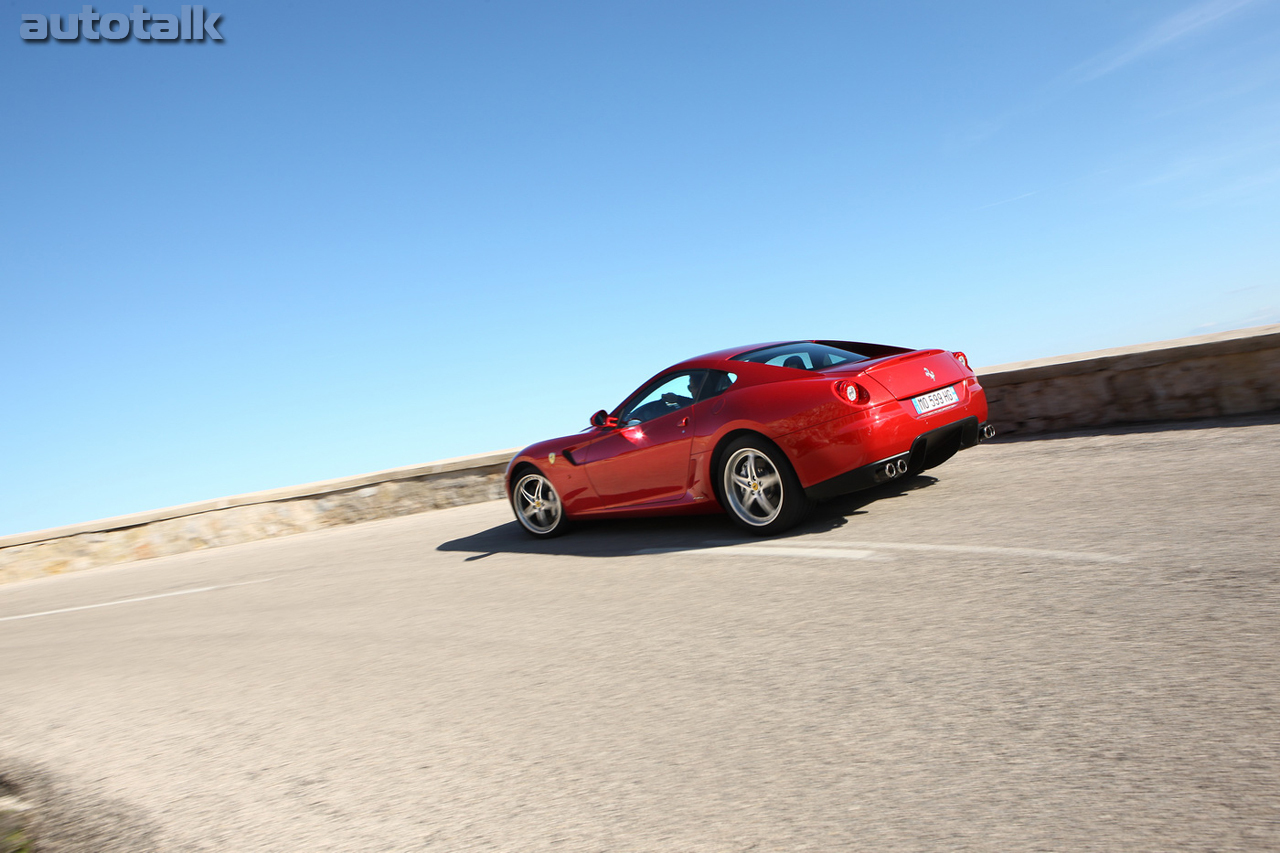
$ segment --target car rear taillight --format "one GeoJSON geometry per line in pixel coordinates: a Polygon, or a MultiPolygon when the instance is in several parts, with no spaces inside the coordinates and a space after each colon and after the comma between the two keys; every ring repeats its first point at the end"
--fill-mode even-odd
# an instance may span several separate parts
{"type": "Polygon", "coordinates": [[[857,383],[844,380],[834,382],[833,389],[837,397],[850,405],[861,405],[870,402],[870,394],[865,388],[857,383]]]}
{"type": "Polygon", "coordinates": [[[953,352],[952,354],[961,365],[962,366],[968,368],[968,362],[966,354],[962,352],[953,352]]]}

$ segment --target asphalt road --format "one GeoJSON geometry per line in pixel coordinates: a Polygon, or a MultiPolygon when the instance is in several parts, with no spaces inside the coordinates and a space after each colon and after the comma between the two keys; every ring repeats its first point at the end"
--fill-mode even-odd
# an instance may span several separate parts
{"type": "Polygon", "coordinates": [[[492,851],[1211,851],[1280,850],[1280,418],[1257,418],[1184,427],[996,443],[969,450],[927,475],[828,505],[792,537],[746,543],[723,518],[597,524],[546,544],[524,538],[499,502],[0,587],[0,772],[43,806],[50,850],[492,851]]]}

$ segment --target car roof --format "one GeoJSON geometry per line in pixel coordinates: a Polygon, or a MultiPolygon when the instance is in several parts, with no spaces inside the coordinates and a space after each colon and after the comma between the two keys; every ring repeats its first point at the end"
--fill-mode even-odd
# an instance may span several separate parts
{"type": "Polygon", "coordinates": [[[677,363],[668,368],[664,373],[678,368],[704,368],[720,366],[724,362],[731,361],[733,357],[760,349],[792,343],[796,343],[800,341],[777,341],[738,346],[693,357],[677,363]]]}

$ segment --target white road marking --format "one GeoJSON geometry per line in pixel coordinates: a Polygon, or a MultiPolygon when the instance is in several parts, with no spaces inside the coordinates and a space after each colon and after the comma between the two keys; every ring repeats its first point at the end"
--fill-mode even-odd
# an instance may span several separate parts
{"type": "Polygon", "coordinates": [[[190,594],[206,592],[240,586],[267,582],[274,579],[268,578],[243,582],[197,588],[118,600],[100,603],[4,617],[0,617],[0,622],[44,616],[91,609],[145,601],[190,594]]]}
{"type": "Polygon", "coordinates": [[[711,553],[717,550],[753,556],[779,556],[836,559],[864,559],[874,555],[874,551],[842,548],[779,546],[765,545],[736,545],[721,549],[713,549],[711,553]]]}
{"type": "Polygon", "coordinates": [[[0,796],[0,813],[11,812],[23,812],[31,810],[32,806],[22,801],[15,797],[6,797],[0,796]]]}
{"type": "Polygon", "coordinates": [[[633,554],[640,555],[677,553],[683,552],[704,555],[716,555],[731,556],[736,555],[778,557],[794,557],[836,559],[864,559],[874,555],[874,551],[854,549],[814,547],[793,547],[789,546],[724,544],[700,548],[659,548],[638,550],[633,554]]]}
{"type": "Polygon", "coordinates": [[[683,548],[654,548],[636,550],[633,555],[649,555],[683,553],[713,555],[717,553],[753,556],[840,559],[866,559],[883,550],[976,554],[1033,557],[1082,562],[1130,562],[1127,558],[1104,554],[1056,550],[994,546],[924,544],[918,543],[858,542],[846,543],[852,547],[805,546],[763,543],[742,544],[722,541],[711,541],[699,546],[683,548]]]}
{"type": "MultiPolygon", "coordinates": [[[[856,541],[844,543],[855,548],[874,550],[892,550],[983,554],[1038,557],[1085,562],[1129,562],[1127,558],[1104,554],[1085,552],[996,546],[926,544],[922,543],[901,543],[856,541]]],[[[733,546],[728,542],[707,542],[710,547],[733,546]]],[[[750,547],[760,547],[771,548],[776,547],[771,545],[751,545],[750,547]]],[[[796,550],[807,550],[802,547],[796,550]]]]}

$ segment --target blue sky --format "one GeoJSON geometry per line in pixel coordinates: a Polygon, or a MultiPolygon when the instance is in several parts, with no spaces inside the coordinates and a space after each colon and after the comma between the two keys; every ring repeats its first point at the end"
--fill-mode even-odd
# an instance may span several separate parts
{"type": "MultiPolygon", "coordinates": [[[[964,349],[978,365],[1280,322],[1280,3],[1270,1],[1030,3],[607,2],[213,3],[223,43],[25,42],[18,37],[22,13],[77,12],[82,3],[0,0],[4,129],[0,137],[0,362],[5,387],[0,482],[0,534],[514,446],[577,429],[670,361],[755,340],[825,337],[964,349]]],[[[94,9],[128,13],[133,2],[94,9]]]]}

